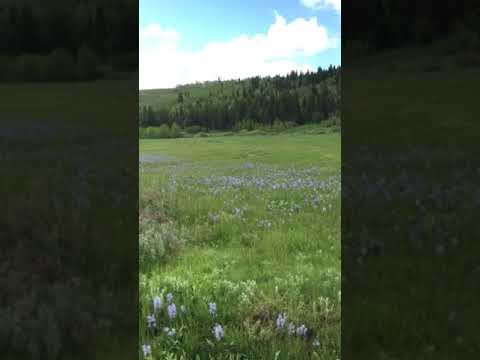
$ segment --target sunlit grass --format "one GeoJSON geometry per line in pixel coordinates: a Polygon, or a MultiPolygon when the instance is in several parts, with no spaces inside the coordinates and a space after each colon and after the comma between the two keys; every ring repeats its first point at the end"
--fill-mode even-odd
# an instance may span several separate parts
{"type": "Polygon", "coordinates": [[[213,358],[278,359],[334,359],[339,356],[340,342],[340,134],[316,135],[295,135],[219,137],[196,139],[141,141],[140,153],[165,155],[169,158],[140,166],[140,216],[154,221],[141,223],[141,248],[150,246],[146,239],[149,226],[158,226],[169,230],[157,240],[168,244],[156,262],[141,263],[140,285],[141,299],[140,326],[141,342],[150,344],[153,358],[190,358],[195,355],[208,359],[207,353],[213,358]],[[165,307],[156,314],[158,331],[155,336],[147,326],[147,317],[152,311],[152,302],[155,295],[164,298],[168,292],[173,293],[179,316],[170,321],[165,307]],[[305,336],[289,335],[287,327],[291,322],[296,330],[302,325],[309,329],[305,336]],[[218,341],[212,331],[215,323],[221,324],[225,337],[218,341]],[[277,320],[280,313],[287,314],[285,328],[278,329],[277,320]],[[217,305],[217,317],[213,319],[207,308],[212,301],[217,305]],[[176,336],[169,336],[163,331],[164,327],[175,328],[176,336]],[[185,313],[179,310],[183,304],[185,313]]]}

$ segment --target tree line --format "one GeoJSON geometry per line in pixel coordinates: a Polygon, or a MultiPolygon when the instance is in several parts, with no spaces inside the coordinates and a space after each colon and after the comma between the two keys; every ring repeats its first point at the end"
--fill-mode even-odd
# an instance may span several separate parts
{"type": "Polygon", "coordinates": [[[3,1],[0,5],[0,73],[0,80],[6,81],[25,80],[29,81],[54,80],[70,80],[96,77],[101,75],[102,67],[123,71],[135,70],[138,66],[137,54],[138,48],[138,2],[134,0],[55,0],[46,2],[18,0],[14,1],[3,1]]]}
{"type": "Polygon", "coordinates": [[[150,105],[144,105],[139,107],[139,124],[140,128],[159,126],[178,126],[182,128],[199,131],[253,129],[258,126],[271,126],[275,124],[284,123],[299,125],[310,123],[318,123],[337,115],[339,118],[340,108],[340,88],[341,76],[340,67],[331,66],[327,69],[318,68],[317,72],[309,72],[301,73],[293,71],[286,76],[264,77],[255,77],[243,80],[235,80],[198,84],[194,86],[180,86],[175,89],[176,99],[171,105],[155,108],[150,105]],[[206,95],[202,96],[199,92],[200,88],[211,88],[206,95]]]}
{"type": "Polygon", "coordinates": [[[480,3],[476,0],[467,0],[460,2],[449,1],[439,2],[435,0],[418,1],[414,0],[373,0],[368,2],[352,1],[344,4],[342,14],[342,39],[346,45],[360,44],[372,49],[381,49],[396,48],[408,45],[421,44],[427,44],[437,40],[455,36],[454,42],[462,42],[462,48],[469,50],[480,48],[480,3]]]}

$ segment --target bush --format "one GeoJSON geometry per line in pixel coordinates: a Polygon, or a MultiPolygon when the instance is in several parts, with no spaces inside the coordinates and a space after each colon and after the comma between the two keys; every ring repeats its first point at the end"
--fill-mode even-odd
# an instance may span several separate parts
{"type": "Polygon", "coordinates": [[[203,127],[197,125],[193,125],[185,128],[185,132],[189,134],[195,134],[206,130],[202,128],[203,127]]]}
{"type": "Polygon", "coordinates": [[[285,129],[285,124],[278,118],[276,118],[273,123],[272,127],[274,131],[281,131],[285,129]]]}
{"type": "Polygon", "coordinates": [[[480,67],[480,55],[473,53],[470,52],[468,53],[461,54],[456,56],[454,61],[456,66],[463,68],[473,68],[480,67]]]}
{"type": "Polygon", "coordinates": [[[140,128],[140,137],[143,138],[157,139],[164,138],[169,138],[170,136],[170,131],[168,126],[166,125],[162,125],[162,127],[152,127],[140,128]]]}
{"type": "Polygon", "coordinates": [[[169,126],[167,124],[163,124],[158,128],[158,132],[157,133],[160,138],[170,138],[171,136],[171,134],[169,126]]]}
{"type": "Polygon", "coordinates": [[[26,54],[19,57],[17,61],[17,69],[16,76],[19,80],[28,81],[39,81],[46,80],[47,75],[46,72],[46,67],[45,58],[38,55],[34,55],[26,54]]]}
{"type": "Polygon", "coordinates": [[[176,228],[172,223],[164,223],[162,224],[152,220],[142,223],[141,225],[139,239],[139,253],[140,265],[142,268],[161,263],[165,261],[166,257],[172,255],[184,245],[188,237],[185,230],[176,228]]]}
{"type": "Polygon", "coordinates": [[[436,48],[440,53],[449,55],[456,54],[460,52],[469,51],[474,51],[480,49],[480,39],[478,33],[465,25],[466,24],[459,23],[455,25],[455,29],[452,35],[436,44],[436,48]]]}
{"type": "Polygon", "coordinates": [[[173,138],[180,138],[182,134],[181,135],[181,130],[179,126],[175,123],[173,123],[170,128],[170,137],[173,138]]]}
{"type": "Polygon", "coordinates": [[[208,137],[208,134],[203,132],[202,132],[195,134],[194,138],[195,137],[208,137]]]}
{"type": "Polygon", "coordinates": [[[167,124],[164,124],[159,127],[139,127],[139,137],[142,138],[158,139],[173,138],[178,138],[182,137],[181,128],[174,122],[170,128],[167,124]]]}
{"type": "Polygon", "coordinates": [[[248,118],[246,119],[245,119],[235,125],[235,130],[238,131],[244,130],[251,131],[256,129],[259,128],[259,124],[256,123],[255,120],[248,118]]]}
{"type": "Polygon", "coordinates": [[[78,52],[77,57],[77,70],[78,78],[84,80],[89,80],[94,79],[99,75],[98,71],[99,61],[96,55],[91,49],[86,46],[82,46],[78,52]]]}
{"type": "Polygon", "coordinates": [[[323,120],[320,123],[320,124],[325,127],[331,127],[336,126],[337,120],[336,122],[336,118],[333,117],[325,120],[323,120]]]}
{"type": "Polygon", "coordinates": [[[66,50],[62,49],[56,49],[47,57],[46,62],[46,79],[54,81],[68,81],[76,79],[76,68],[74,60],[72,56],[66,50]]]}

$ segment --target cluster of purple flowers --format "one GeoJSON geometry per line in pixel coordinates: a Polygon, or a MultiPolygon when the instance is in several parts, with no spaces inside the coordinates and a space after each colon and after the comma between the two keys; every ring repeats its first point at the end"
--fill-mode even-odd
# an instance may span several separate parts
{"type": "MultiPolygon", "coordinates": [[[[292,336],[297,335],[295,336],[306,338],[308,333],[308,328],[303,324],[297,327],[295,325],[292,321],[287,323],[287,316],[283,313],[279,313],[276,320],[276,326],[277,330],[281,332],[285,330],[288,335],[292,336]]],[[[315,339],[312,344],[312,345],[316,347],[320,345],[319,340],[315,339]]]]}

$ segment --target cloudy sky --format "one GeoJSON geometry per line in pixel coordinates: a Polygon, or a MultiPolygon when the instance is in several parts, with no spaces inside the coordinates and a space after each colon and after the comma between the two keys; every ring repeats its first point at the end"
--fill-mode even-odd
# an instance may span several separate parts
{"type": "Polygon", "coordinates": [[[208,80],[242,78],[258,75],[262,76],[288,73],[292,70],[315,70],[318,66],[339,65],[341,57],[340,48],[340,0],[244,0],[240,1],[224,0],[201,1],[197,0],[140,0],[140,89],[167,88],[182,84],[208,80]]]}

